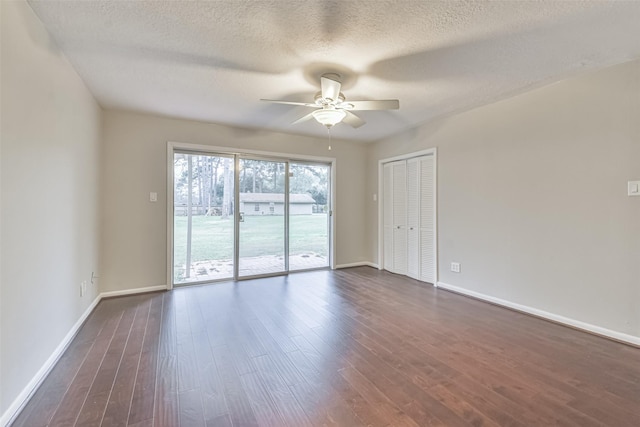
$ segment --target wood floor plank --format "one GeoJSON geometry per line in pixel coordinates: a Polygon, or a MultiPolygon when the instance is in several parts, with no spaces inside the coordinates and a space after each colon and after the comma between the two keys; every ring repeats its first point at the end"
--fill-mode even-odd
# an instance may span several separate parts
{"type": "Polygon", "coordinates": [[[77,418],[76,424],[88,427],[100,426],[113,386],[124,352],[125,348],[133,326],[137,308],[124,311],[117,328],[111,340],[90,388],[88,394],[77,418]]]}
{"type": "Polygon", "coordinates": [[[156,390],[156,395],[154,405],[154,416],[153,418],[155,426],[166,426],[179,425],[178,387],[177,384],[177,360],[175,355],[161,356],[158,362],[158,376],[156,390]]]}
{"type": "MultiPolygon", "coordinates": [[[[311,426],[311,424],[306,414],[290,390],[285,380],[282,369],[273,361],[285,359],[279,354],[272,357],[268,354],[256,358],[255,363],[257,370],[256,371],[262,382],[266,386],[270,399],[275,403],[276,407],[284,422],[284,425],[295,427],[311,426]]],[[[295,383],[305,381],[303,379],[295,383]]]]}
{"type": "Polygon", "coordinates": [[[179,416],[181,426],[200,427],[205,426],[204,411],[201,392],[199,388],[190,390],[179,392],[178,397],[180,411],[179,416]]]}
{"type": "MultiPolygon", "coordinates": [[[[266,328],[265,329],[261,322],[256,319],[250,323],[250,328],[253,330],[256,337],[262,344],[262,345],[268,352],[267,354],[253,358],[252,365],[258,370],[257,361],[265,360],[262,357],[270,354],[274,356],[271,360],[273,365],[273,370],[279,374],[283,378],[287,385],[292,385],[299,382],[304,381],[304,379],[298,370],[287,356],[284,351],[266,328]]],[[[294,350],[297,348],[293,342],[289,340],[294,350]]]]}
{"type": "Polygon", "coordinates": [[[297,348],[290,338],[273,320],[266,311],[261,310],[258,319],[262,328],[261,333],[267,333],[277,345],[279,349],[283,352],[295,351],[297,348]]]}
{"type": "Polygon", "coordinates": [[[177,350],[176,321],[174,293],[165,293],[163,296],[163,301],[160,321],[162,326],[158,348],[157,359],[157,366],[155,382],[154,413],[154,426],[179,426],[178,389],[177,350]]]}
{"type": "MultiPolygon", "coordinates": [[[[137,331],[134,340],[139,340],[141,345],[139,357],[134,377],[135,381],[133,388],[133,393],[130,397],[130,409],[127,411],[129,424],[137,424],[145,420],[153,419],[156,381],[156,374],[158,359],[158,349],[160,337],[162,310],[163,299],[162,294],[152,294],[150,298],[145,327],[142,331],[137,331]],[[140,332],[144,333],[140,337],[140,332]]],[[[136,343],[133,350],[138,350],[139,346],[136,343]]],[[[131,355],[132,365],[136,356],[131,355]]]]}
{"type": "Polygon", "coordinates": [[[134,424],[128,424],[128,427],[153,427],[154,424],[152,423],[154,422],[153,418],[145,420],[136,423],[134,424]]]}
{"type": "Polygon", "coordinates": [[[340,373],[344,378],[348,382],[365,398],[373,409],[384,421],[390,425],[401,427],[418,427],[417,423],[403,411],[392,402],[388,397],[356,369],[352,367],[341,369],[340,373]]]}
{"type": "Polygon", "coordinates": [[[224,389],[226,403],[229,410],[229,417],[234,425],[251,427],[260,425],[257,420],[252,405],[242,384],[240,375],[238,373],[232,360],[235,356],[228,348],[219,346],[215,348],[214,357],[224,389]]]}
{"type": "Polygon", "coordinates": [[[196,362],[200,384],[200,390],[204,414],[205,424],[209,424],[216,420],[222,420],[228,413],[228,408],[226,404],[222,382],[213,355],[207,332],[207,321],[205,320],[197,293],[190,293],[188,297],[190,304],[189,316],[192,332],[196,362]]]}
{"type": "MultiPolygon", "coordinates": [[[[304,363],[309,367],[304,381],[291,385],[289,388],[296,399],[300,404],[313,425],[320,426],[356,426],[367,425],[356,414],[351,405],[331,384],[330,378],[325,373],[336,369],[335,361],[324,365],[322,373],[314,367],[313,368],[308,361],[304,363]]],[[[305,358],[302,352],[298,352],[300,356],[305,358]]]]}
{"type": "Polygon", "coordinates": [[[196,389],[200,387],[193,340],[186,299],[185,292],[181,290],[176,292],[174,297],[176,310],[176,317],[178,320],[176,323],[178,377],[178,391],[179,393],[196,389]]]}
{"type": "Polygon", "coordinates": [[[233,427],[233,424],[229,415],[230,414],[223,414],[211,419],[207,421],[207,427],[233,427]]]}
{"type": "Polygon", "coordinates": [[[640,423],[640,349],[635,348],[433,287],[417,281],[367,267],[303,272],[286,276],[181,288],[174,291],[105,299],[95,309],[43,383],[11,427],[80,426],[181,427],[268,426],[510,426],[519,427],[545,425],[637,427],[640,423]]]}
{"type": "Polygon", "coordinates": [[[263,426],[271,426],[275,427],[284,425],[285,421],[282,417],[269,393],[266,385],[257,371],[244,373],[241,377],[240,376],[243,388],[255,415],[258,425],[263,426]]]}
{"type": "Polygon", "coordinates": [[[124,312],[119,312],[109,319],[98,334],[95,343],[84,360],[73,381],[65,394],[48,426],[69,426],[75,425],[78,416],[97,373],[122,316],[124,312]]]}

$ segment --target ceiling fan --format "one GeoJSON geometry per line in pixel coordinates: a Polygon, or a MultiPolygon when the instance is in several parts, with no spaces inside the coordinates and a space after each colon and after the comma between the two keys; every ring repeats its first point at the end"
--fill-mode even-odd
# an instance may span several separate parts
{"type": "Polygon", "coordinates": [[[340,91],[341,87],[340,76],[334,73],[328,73],[321,76],[321,91],[316,94],[313,103],[306,103],[277,100],[261,99],[263,101],[291,105],[295,105],[315,108],[317,109],[293,122],[295,124],[306,121],[313,118],[321,124],[329,128],[338,123],[343,122],[355,128],[365,125],[365,121],[350,111],[355,110],[380,110],[399,109],[399,100],[346,101],[345,97],[340,91]]]}

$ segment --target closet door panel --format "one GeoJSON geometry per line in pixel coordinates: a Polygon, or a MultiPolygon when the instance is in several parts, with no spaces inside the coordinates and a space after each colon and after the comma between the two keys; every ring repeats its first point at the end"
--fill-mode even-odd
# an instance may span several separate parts
{"type": "Polygon", "coordinates": [[[392,183],[393,201],[392,205],[393,233],[393,272],[400,274],[406,274],[407,266],[407,229],[406,225],[407,207],[406,172],[406,161],[401,161],[392,163],[392,183]]]}
{"type": "Polygon", "coordinates": [[[434,160],[433,156],[426,156],[419,159],[420,167],[420,208],[419,212],[420,216],[420,274],[419,279],[430,283],[435,283],[435,273],[436,269],[435,262],[436,245],[434,232],[435,222],[435,189],[434,160]]]}
{"type": "Polygon", "coordinates": [[[407,161],[407,177],[406,181],[407,203],[407,275],[416,279],[420,279],[420,243],[419,226],[420,218],[419,214],[420,204],[419,184],[420,184],[419,168],[420,164],[417,159],[411,159],[407,161]]]}
{"type": "Polygon", "coordinates": [[[392,164],[385,164],[383,168],[383,240],[383,268],[390,271],[393,271],[393,216],[393,203],[392,164]]]}

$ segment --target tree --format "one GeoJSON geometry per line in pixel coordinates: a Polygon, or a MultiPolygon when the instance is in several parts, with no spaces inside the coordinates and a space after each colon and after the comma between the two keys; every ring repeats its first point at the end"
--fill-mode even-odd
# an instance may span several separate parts
{"type": "Polygon", "coordinates": [[[192,227],[192,188],[193,184],[192,161],[193,156],[189,155],[187,156],[188,168],[188,182],[187,205],[187,238],[185,270],[185,278],[190,278],[191,256],[192,227]]]}
{"type": "Polygon", "coordinates": [[[224,158],[223,165],[223,178],[224,182],[223,189],[222,218],[227,219],[231,212],[232,186],[232,177],[233,173],[230,167],[230,163],[231,159],[227,158],[224,158]]]}
{"type": "Polygon", "coordinates": [[[327,205],[328,189],[329,167],[321,165],[292,164],[290,168],[292,175],[290,179],[290,189],[291,193],[309,193],[317,205],[327,205]]]}
{"type": "Polygon", "coordinates": [[[217,190],[218,174],[218,170],[220,162],[220,157],[215,157],[215,167],[214,164],[214,158],[210,156],[211,165],[212,165],[211,169],[213,173],[210,174],[210,193],[208,208],[208,215],[214,215],[212,205],[217,203],[217,190]]]}

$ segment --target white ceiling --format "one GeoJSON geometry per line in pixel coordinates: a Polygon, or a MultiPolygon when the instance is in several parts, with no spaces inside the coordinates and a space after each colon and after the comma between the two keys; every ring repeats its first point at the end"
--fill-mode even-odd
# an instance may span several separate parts
{"type": "Polygon", "coordinates": [[[218,1],[28,1],[102,106],[247,127],[256,127],[310,135],[326,135],[326,129],[313,120],[293,126],[289,123],[312,110],[308,108],[259,102],[260,98],[311,102],[319,87],[319,76],[326,72],[339,72],[343,77],[343,91],[348,100],[397,98],[401,102],[399,111],[358,112],[368,123],[357,130],[341,123],[332,130],[333,137],[366,141],[379,139],[442,115],[482,105],[589,70],[640,58],[640,1],[488,1],[262,0],[256,1],[226,0],[218,1]]]}

